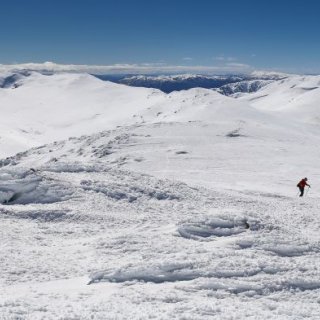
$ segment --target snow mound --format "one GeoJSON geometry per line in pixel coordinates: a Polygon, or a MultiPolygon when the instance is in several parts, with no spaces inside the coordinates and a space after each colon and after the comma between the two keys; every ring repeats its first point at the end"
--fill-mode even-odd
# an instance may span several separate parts
{"type": "Polygon", "coordinates": [[[235,235],[246,231],[250,226],[246,218],[240,219],[236,219],[235,217],[231,220],[223,219],[219,218],[209,219],[207,221],[203,221],[195,223],[184,224],[178,227],[177,231],[183,238],[198,240],[204,238],[219,237],[223,237],[235,235]]]}
{"type": "Polygon", "coordinates": [[[243,294],[250,297],[270,295],[276,292],[280,292],[284,293],[285,291],[292,292],[302,292],[308,290],[316,290],[320,289],[320,281],[315,281],[311,279],[290,279],[277,282],[271,282],[260,284],[248,284],[247,282],[239,280],[229,280],[227,279],[222,282],[215,280],[209,280],[198,286],[198,289],[207,290],[220,291],[224,291],[233,294],[243,294]]]}
{"type": "Polygon", "coordinates": [[[71,216],[73,215],[69,215],[67,211],[59,210],[32,210],[16,211],[10,210],[12,211],[3,211],[0,213],[9,218],[22,219],[31,220],[39,222],[51,223],[56,222],[64,222],[70,220],[71,216]]]}
{"type": "Polygon", "coordinates": [[[90,275],[90,279],[89,284],[102,281],[117,282],[138,281],[158,283],[171,282],[182,281],[186,281],[193,280],[201,276],[197,270],[194,270],[194,266],[189,263],[177,263],[173,264],[171,263],[147,267],[136,267],[128,266],[116,271],[111,270],[107,270],[96,272],[90,275]]]}
{"type": "Polygon", "coordinates": [[[280,256],[285,257],[290,257],[301,256],[310,253],[311,255],[313,251],[314,252],[313,248],[308,245],[304,244],[298,244],[300,243],[295,244],[291,242],[285,242],[280,243],[282,242],[272,245],[270,244],[264,247],[265,250],[272,252],[280,256]]]}
{"type": "Polygon", "coordinates": [[[155,104],[147,110],[141,113],[142,118],[147,122],[181,122],[202,121],[208,123],[230,123],[234,121],[268,121],[270,116],[267,115],[263,112],[251,107],[249,103],[247,102],[225,96],[213,90],[199,88],[196,88],[185,91],[174,92],[167,95],[165,99],[155,104]]]}
{"type": "Polygon", "coordinates": [[[14,169],[2,169],[0,172],[0,202],[6,205],[40,203],[53,203],[69,199],[73,192],[69,185],[64,185],[58,181],[53,180],[45,176],[40,172],[32,170],[14,169]]]}

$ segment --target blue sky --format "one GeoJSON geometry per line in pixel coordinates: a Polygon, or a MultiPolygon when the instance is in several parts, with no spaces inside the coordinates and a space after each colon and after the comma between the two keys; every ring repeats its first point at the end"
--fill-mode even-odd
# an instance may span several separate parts
{"type": "Polygon", "coordinates": [[[12,0],[1,1],[0,22],[0,64],[52,61],[65,64],[86,64],[105,65],[122,64],[186,66],[201,66],[242,69],[270,69],[293,72],[320,73],[320,21],[319,17],[320,3],[314,0],[268,1],[249,0],[235,1],[196,0],[192,1],[164,0],[160,1],[144,0],[12,0]]]}

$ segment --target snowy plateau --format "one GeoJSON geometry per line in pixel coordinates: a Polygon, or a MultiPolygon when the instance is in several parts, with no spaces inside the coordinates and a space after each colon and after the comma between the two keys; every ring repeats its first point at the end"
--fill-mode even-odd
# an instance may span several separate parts
{"type": "Polygon", "coordinates": [[[49,75],[33,72],[17,73],[3,72],[0,76],[0,167],[0,269],[0,319],[10,320],[71,319],[290,319],[320,319],[320,147],[320,76],[288,75],[267,81],[261,74],[261,83],[233,83],[225,95],[216,90],[200,88],[165,93],[156,89],[131,87],[102,80],[87,74],[60,73],[49,75]],[[299,199],[296,184],[307,175],[311,187],[305,197],[299,199]]]}

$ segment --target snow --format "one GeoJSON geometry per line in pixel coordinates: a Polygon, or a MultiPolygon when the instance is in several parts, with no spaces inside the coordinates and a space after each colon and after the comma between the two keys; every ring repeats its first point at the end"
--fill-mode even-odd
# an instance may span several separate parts
{"type": "Polygon", "coordinates": [[[280,117],[283,117],[297,119],[313,124],[319,124],[320,115],[319,112],[318,103],[320,96],[320,76],[293,76],[282,80],[274,82],[258,91],[252,95],[242,97],[241,100],[249,101],[252,106],[258,109],[273,113],[278,112],[280,117]]]}
{"type": "MultiPolygon", "coordinates": [[[[21,86],[15,89],[6,88],[0,89],[2,112],[1,126],[15,130],[18,154],[4,153],[7,157],[0,161],[0,197],[1,245],[0,314],[3,319],[284,319],[317,319],[319,314],[320,272],[319,212],[320,208],[317,181],[320,174],[319,128],[315,123],[318,89],[308,90],[320,80],[315,77],[293,77],[266,85],[257,92],[236,98],[223,96],[213,90],[197,89],[164,94],[152,89],[132,88],[100,81],[90,76],[65,74],[46,76],[33,73],[22,80],[21,86]],[[305,198],[296,197],[296,183],[307,175],[312,187],[305,198]],[[18,133],[18,129],[27,126],[41,134],[18,133]],[[101,112],[103,121],[88,116],[101,112]],[[296,101],[303,100],[307,103],[302,109],[296,101]],[[28,150],[24,139],[35,147],[28,150]],[[299,89],[289,88],[295,84],[299,89]]],[[[3,146],[12,141],[2,141],[3,146]]]]}
{"type": "MultiPolygon", "coordinates": [[[[176,75],[160,75],[156,76],[148,75],[149,76],[143,75],[128,76],[122,79],[126,82],[128,82],[137,80],[150,81],[159,81],[159,82],[163,81],[167,81],[171,82],[187,80],[197,79],[199,78],[213,80],[220,80],[220,79],[224,80],[231,76],[213,76],[198,74],[178,74],[176,75]]],[[[237,76],[233,78],[237,79],[237,76]]],[[[241,78],[239,76],[239,82],[241,78]]]]}
{"type": "Polygon", "coordinates": [[[256,70],[252,72],[249,74],[253,77],[263,79],[273,79],[271,78],[278,80],[284,79],[293,75],[291,74],[280,72],[272,71],[260,70],[256,70]]]}
{"type": "Polygon", "coordinates": [[[92,76],[83,74],[65,74],[43,75],[35,72],[21,81],[18,88],[0,89],[0,95],[1,111],[3,116],[0,128],[0,135],[1,157],[11,155],[24,150],[58,140],[66,139],[70,137],[93,133],[112,128],[122,124],[128,124],[136,121],[131,117],[136,113],[148,107],[160,99],[162,94],[156,90],[141,88],[137,89],[102,81],[92,76]]]}

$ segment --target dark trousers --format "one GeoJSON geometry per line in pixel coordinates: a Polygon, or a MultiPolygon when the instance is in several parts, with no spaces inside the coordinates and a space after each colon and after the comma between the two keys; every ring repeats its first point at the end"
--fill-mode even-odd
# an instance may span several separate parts
{"type": "Polygon", "coordinates": [[[304,187],[299,187],[300,193],[300,197],[302,197],[304,193],[304,187]]]}

